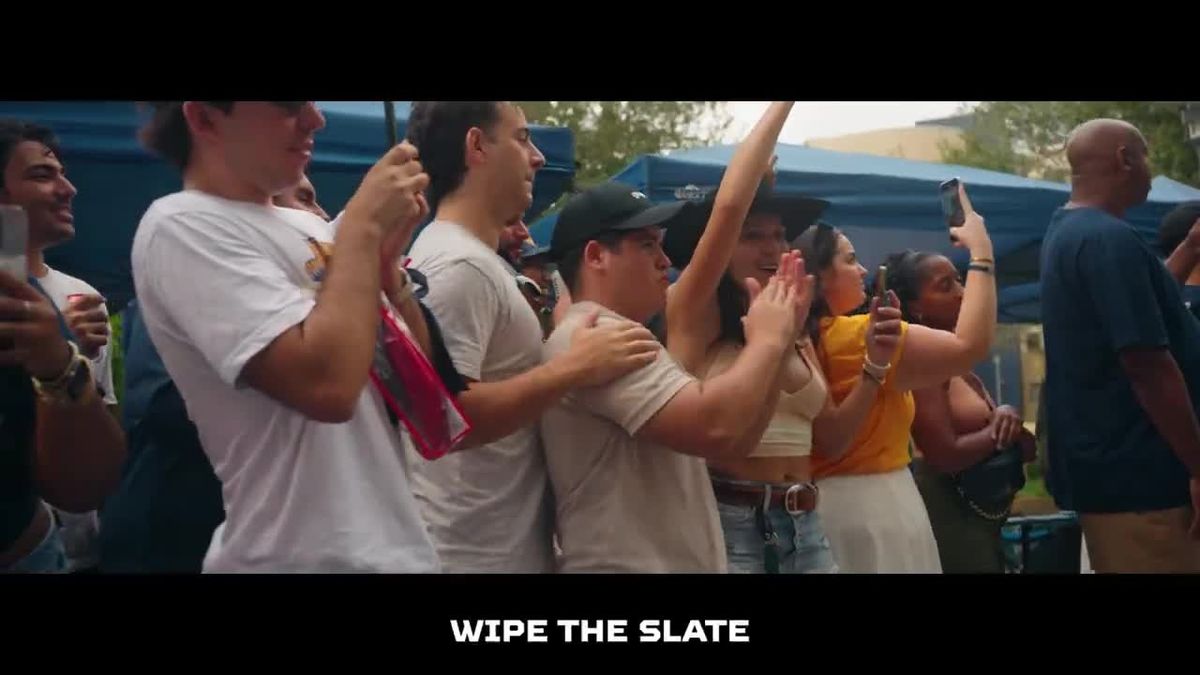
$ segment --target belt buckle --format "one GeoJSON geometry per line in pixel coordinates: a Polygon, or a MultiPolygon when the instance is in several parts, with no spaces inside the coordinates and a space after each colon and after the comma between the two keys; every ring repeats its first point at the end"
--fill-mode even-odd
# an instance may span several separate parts
{"type": "Polygon", "coordinates": [[[785,493],[783,501],[783,506],[788,514],[795,516],[805,512],[799,505],[799,496],[802,490],[806,489],[806,486],[799,484],[794,484],[789,487],[785,493]]]}

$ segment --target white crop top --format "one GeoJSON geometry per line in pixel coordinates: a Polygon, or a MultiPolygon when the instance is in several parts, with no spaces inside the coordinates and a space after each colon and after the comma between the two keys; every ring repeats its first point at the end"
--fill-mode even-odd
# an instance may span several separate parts
{"type": "MultiPolygon", "coordinates": [[[[822,372],[815,360],[802,355],[802,350],[798,348],[789,352],[788,368],[792,370],[784,380],[803,378],[805,368],[810,374],[806,382],[791,393],[786,388],[781,392],[775,411],[757,447],[748,457],[778,457],[809,456],[812,451],[812,421],[824,407],[828,394],[828,389],[822,372]]],[[[712,378],[728,370],[736,360],[743,346],[735,343],[721,342],[711,348],[706,356],[704,379],[712,378]]]]}

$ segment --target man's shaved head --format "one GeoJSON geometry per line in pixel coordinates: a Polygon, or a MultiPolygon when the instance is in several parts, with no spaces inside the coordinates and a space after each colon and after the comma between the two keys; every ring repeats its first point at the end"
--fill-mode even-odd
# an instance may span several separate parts
{"type": "Polygon", "coordinates": [[[1115,212],[1123,214],[1125,209],[1144,202],[1150,188],[1150,173],[1148,161],[1148,148],[1145,138],[1135,126],[1124,121],[1113,119],[1094,119],[1081,124],[1072,131],[1066,145],[1067,158],[1071,168],[1073,200],[1088,203],[1102,202],[1115,212]]]}
{"type": "Polygon", "coordinates": [[[1122,120],[1110,119],[1094,119],[1080,125],[1074,129],[1068,139],[1066,148],[1068,161],[1074,174],[1089,163],[1115,160],[1118,147],[1137,145],[1146,146],[1145,139],[1136,127],[1122,120]]]}

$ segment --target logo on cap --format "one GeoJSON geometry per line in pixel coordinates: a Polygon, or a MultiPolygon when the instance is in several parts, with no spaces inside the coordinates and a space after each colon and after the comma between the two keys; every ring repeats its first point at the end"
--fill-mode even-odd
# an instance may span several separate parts
{"type": "Polygon", "coordinates": [[[694,184],[689,184],[675,190],[675,196],[677,200],[697,201],[701,201],[715,188],[701,187],[694,184]]]}
{"type": "Polygon", "coordinates": [[[634,198],[641,199],[649,199],[644,193],[638,191],[634,191],[630,193],[634,198]]]}

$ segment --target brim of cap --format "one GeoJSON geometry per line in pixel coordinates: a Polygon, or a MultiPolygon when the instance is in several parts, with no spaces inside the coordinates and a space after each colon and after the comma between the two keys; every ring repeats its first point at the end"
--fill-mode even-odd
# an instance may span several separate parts
{"type": "Polygon", "coordinates": [[[550,252],[550,245],[544,245],[522,252],[520,256],[521,260],[526,260],[546,255],[550,252]]]}
{"type": "MultiPolygon", "coordinates": [[[[750,207],[750,213],[772,213],[780,216],[784,226],[786,239],[790,241],[816,222],[830,205],[828,201],[810,197],[776,194],[765,195],[760,193],[750,207]]],[[[681,269],[688,264],[712,213],[712,201],[701,204],[685,218],[680,219],[678,226],[668,230],[664,240],[665,252],[677,268],[681,269]]]]}
{"type": "MultiPolygon", "coordinates": [[[[634,215],[627,219],[605,227],[596,233],[607,231],[630,231],[652,227],[660,227],[669,231],[671,226],[689,219],[696,208],[694,203],[686,201],[673,201],[652,206],[634,215]]],[[[553,239],[548,251],[551,259],[556,261],[565,254],[565,250],[556,249],[553,239]]]]}
{"type": "Polygon", "coordinates": [[[622,231],[641,229],[655,226],[665,228],[678,221],[680,216],[686,211],[692,210],[695,206],[689,201],[675,201],[655,205],[635,215],[628,219],[605,229],[622,231]]]}

